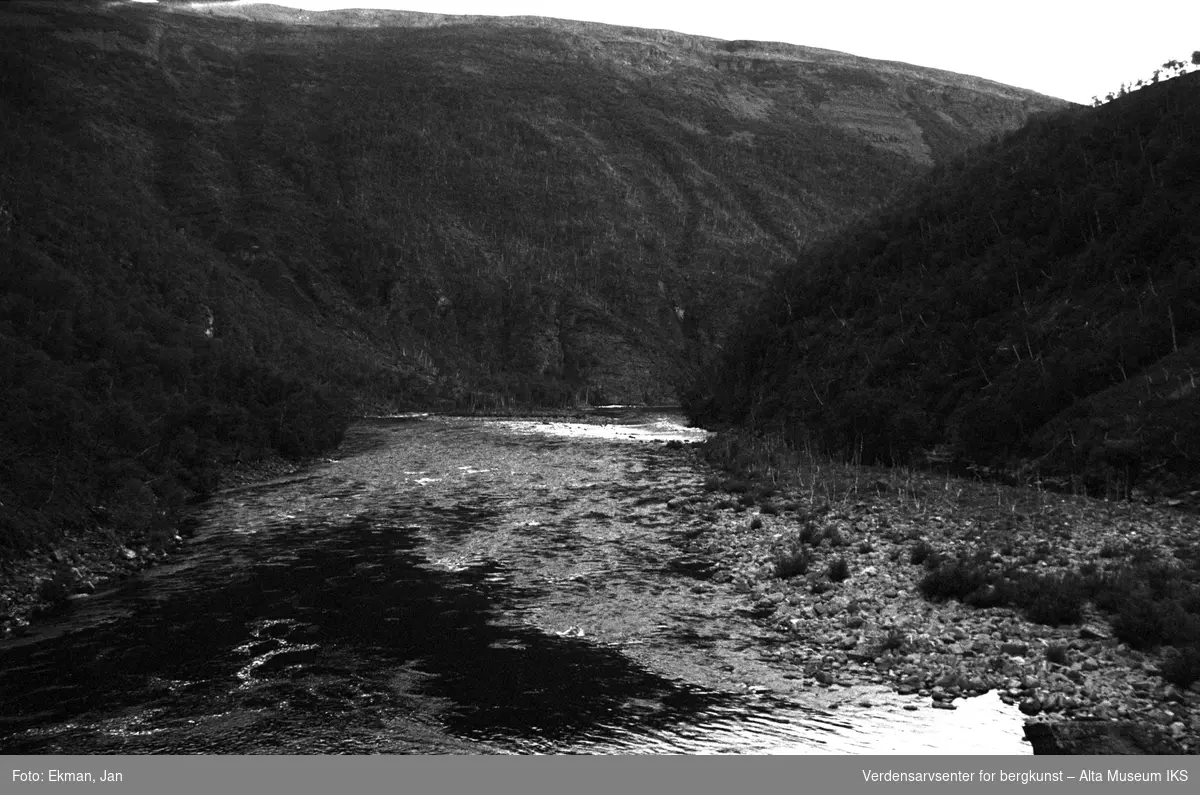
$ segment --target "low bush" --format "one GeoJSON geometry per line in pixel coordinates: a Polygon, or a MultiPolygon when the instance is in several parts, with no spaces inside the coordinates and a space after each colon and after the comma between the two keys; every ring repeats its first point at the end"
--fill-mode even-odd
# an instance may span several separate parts
{"type": "Polygon", "coordinates": [[[1147,649],[1158,645],[1165,639],[1166,629],[1159,606],[1146,591],[1140,591],[1127,598],[1111,621],[1114,632],[1117,638],[1135,649],[1147,649]]]}
{"type": "Polygon", "coordinates": [[[846,545],[845,539],[838,527],[828,526],[825,530],[823,535],[829,542],[831,547],[838,547],[846,545]]]}
{"type": "Polygon", "coordinates": [[[915,565],[921,565],[934,553],[934,549],[930,543],[926,540],[922,540],[912,546],[910,557],[910,562],[915,565]]]}
{"type": "Polygon", "coordinates": [[[906,647],[906,636],[900,631],[894,628],[889,630],[885,636],[880,641],[877,648],[880,654],[887,651],[899,651],[906,647]]]}
{"type": "Polygon", "coordinates": [[[1186,689],[1200,679],[1200,643],[1193,645],[1170,649],[1165,655],[1159,671],[1164,680],[1182,689],[1186,689]]]}
{"type": "Polygon", "coordinates": [[[836,583],[845,581],[850,575],[848,564],[844,557],[839,557],[831,562],[828,567],[827,572],[829,580],[836,583]]]}
{"type": "Polygon", "coordinates": [[[1036,623],[1052,626],[1077,623],[1081,619],[1084,600],[1084,591],[1078,577],[1069,575],[1028,575],[1017,580],[1013,592],[1012,601],[1023,610],[1026,618],[1036,623]]]}
{"type": "Polygon", "coordinates": [[[776,578],[787,579],[807,573],[810,563],[810,557],[808,552],[800,542],[793,542],[786,546],[778,548],[773,552],[773,562],[776,578]]]}
{"type": "Polygon", "coordinates": [[[871,658],[876,659],[890,652],[902,654],[907,647],[907,639],[905,634],[898,629],[891,628],[873,644],[866,649],[866,654],[871,658]]]}
{"type": "Polygon", "coordinates": [[[1148,564],[1152,562],[1156,559],[1156,553],[1155,549],[1149,546],[1136,546],[1133,550],[1130,556],[1131,561],[1137,564],[1148,564]]]}
{"type": "Polygon", "coordinates": [[[1131,569],[1124,567],[1119,569],[1102,572],[1087,578],[1087,589],[1097,608],[1105,612],[1112,613],[1120,611],[1125,605],[1131,594],[1140,589],[1141,585],[1131,569]]]}
{"type": "Polygon", "coordinates": [[[1010,604],[1012,598],[1011,583],[1001,582],[996,584],[986,583],[962,598],[963,603],[979,609],[985,609],[999,607],[1010,604]]]}
{"type": "Polygon", "coordinates": [[[988,583],[984,571],[980,568],[967,565],[959,561],[941,562],[919,582],[919,589],[926,598],[932,601],[944,601],[950,599],[962,600],[985,587],[988,583]]]}
{"type": "Polygon", "coordinates": [[[1045,659],[1049,662],[1061,665],[1066,665],[1068,657],[1067,647],[1061,644],[1053,644],[1047,647],[1045,654],[1045,659]]]}

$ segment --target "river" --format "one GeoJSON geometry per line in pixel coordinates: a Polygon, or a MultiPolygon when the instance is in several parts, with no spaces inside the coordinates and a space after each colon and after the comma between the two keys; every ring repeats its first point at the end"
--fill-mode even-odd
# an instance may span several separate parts
{"type": "Polygon", "coordinates": [[[412,416],[362,420],[351,429],[336,458],[293,477],[221,493],[198,508],[190,520],[195,533],[182,553],[111,591],[76,600],[71,611],[33,636],[0,643],[0,749],[7,753],[74,754],[566,753],[1029,754],[1018,714],[993,695],[960,702],[957,711],[929,710],[928,699],[898,696],[884,686],[806,690],[776,633],[738,612],[739,596],[680,548],[679,539],[704,533],[704,519],[667,510],[669,498],[701,494],[708,473],[685,444],[705,437],[671,410],[610,409],[577,422],[412,416]]]}

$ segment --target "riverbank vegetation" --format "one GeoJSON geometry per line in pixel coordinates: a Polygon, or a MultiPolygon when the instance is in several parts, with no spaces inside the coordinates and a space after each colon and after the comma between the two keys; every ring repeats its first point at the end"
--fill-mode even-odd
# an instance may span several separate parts
{"type": "Polygon", "coordinates": [[[1200,526],[1190,514],[1027,487],[1017,487],[903,466],[875,466],[836,460],[750,435],[722,434],[703,445],[703,457],[725,474],[708,482],[708,492],[739,495],[728,507],[749,516],[751,529],[764,527],[763,517],[778,516],[793,528],[778,535],[770,545],[771,575],[785,581],[810,573],[809,590],[816,595],[878,563],[874,540],[885,539],[892,548],[888,565],[913,567],[913,588],[929,603],[955,601],[974,611],[1016,612],[1029,622],[1050,627],[1085,628],[1100,620],[1108,623],[1103,633],[1133,651],[1153,654],[1162,681],[1185,690],[1200,680],[1200,526]],[[848,514],[872,516],[873,532],[845,520],[848,514]]]}

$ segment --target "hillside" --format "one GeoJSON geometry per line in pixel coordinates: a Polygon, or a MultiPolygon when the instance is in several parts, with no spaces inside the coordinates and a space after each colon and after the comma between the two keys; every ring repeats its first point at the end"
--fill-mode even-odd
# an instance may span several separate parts
{"type": "Polygon", "coordinates": [[[1200,124],[1200,75],[1192,74],[1153,85],[1095,109],[1078,109],[1034,120],[1018,132],[934,169],[915,189],[869,220],[806,248],[798,266],[782,272],[762,303],[745,317],[731,341],[719,372],[689,394],[688,408],[697,420],[746,424],[799,445],[869,462],[904,462],[925,457],[1006,469],[1094,493],[1127,494],[1133,481],[1174,494],[1196,486],[1200,468],[1200,409],[1194,380],[1200,361],[1200,151],[1195,132],[1200,124]]]}
{"type": "Polygon", "coordinates": [[[189,496],[215,488],[222,463],[313,454],[335,444],[353,411],[375,406],[473,409],[583,401],[669,401],[722,338],[739,305],[807,241],[868,211],[930,165],[1062,102],[974,78],[814,50],[546,20],[502,20],[352,12],[306,18],[272,7],[215,8],[204,15],[169,6],[14,1],[0,7],[0,366],[0,551],[27,548],[98,523],[132,532],[167,533],[174,510],[189,496]]]}

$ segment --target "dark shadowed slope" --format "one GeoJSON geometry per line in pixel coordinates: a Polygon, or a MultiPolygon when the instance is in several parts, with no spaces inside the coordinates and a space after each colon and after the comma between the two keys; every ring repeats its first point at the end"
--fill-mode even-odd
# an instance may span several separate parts
{"type": "Polygon", "coordinates": [[[327,25],[238,19],[142,5],[16,2],[0,6],[0,395],[0,547],[24,547],[44,536],[102,523],[129,528],[162,528],[171,506],[215,483],[214,462],[253,458],[272,448],[294,456],[323,449],[338,439],[351,404],[485,407],[503,403],[670,400],[769,269],[790,261],[803,242],[866,211],[937,159],[1062,102],[971,78],[810,50],[542,20],[364,27],[371,14],[339,14],[327,25]]]}
{"type": "Polygon", "coordinates": [[[1045,474],[1074,477],[1077,488],[1122,487],[1139,474],[1169,488],[1182,489],[1200,465],[1200,409],[1194,379],[1200,364],[1200,170],[1200,75],[1187,75],[1144,89],[1108,105],[1034,120],[1017,133],[936,170],[913,191],[877,217],[806,249],[799,265],[784,272],[762,305],[745,317],[716,378],[693,393],[689,408],[702,420],[744,423],[834,452],[874,461],[907,460],[927,448],[983,464],[1024,464],[1045,474]]]}

